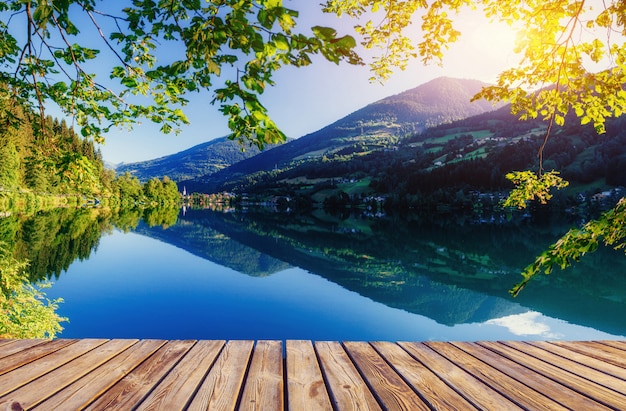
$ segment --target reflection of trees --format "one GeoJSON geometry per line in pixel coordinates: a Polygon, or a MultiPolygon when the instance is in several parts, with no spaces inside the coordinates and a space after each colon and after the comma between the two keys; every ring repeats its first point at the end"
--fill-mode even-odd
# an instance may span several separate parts
{"type": "Polygon", "coordinates": [[[16,259],[29,261],[29,277],[34,281],[54,276],[58,278],[62,271],[66,271],[75,259],[84,260],[97,248],[102,233],[117,228],[127,232],[137,227],[142,218],[146,219],[149,225],[160,225],[166,227],[175,223],[178,213],[178,207],[141,209],[137,208],[123,208],[112,210],[107,208],[55,209],[26,216],[16,214],[0,219],[0,241],[4,241],[8,249],[16,259]]]}
{"type": "Polygon", "coordinates": [[[99,209],[55,209],[50,211],[42,212],[29,216],[22,216],[14,215],[0,220],[0,232],[3,236],[0,240],[5,241],[16,259],[29,261],[29,273],[31,280],[40,280],[53,275],[58,277],[62,271],[67,270],[72,262],[77,259],[87,259],[92,251],[97,248],[102,231],[111,230],[108,211],[99,209]]]}

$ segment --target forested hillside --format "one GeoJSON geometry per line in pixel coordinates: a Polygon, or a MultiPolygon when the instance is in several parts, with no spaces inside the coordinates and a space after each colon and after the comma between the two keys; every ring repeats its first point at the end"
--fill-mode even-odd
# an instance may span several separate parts
{"type": "MultiPolygon", "coordinates": [[[[286,167],[261,171],[243,176],[234,183],[224,183],[222,189],[266,199],[281,197],[298,199],[299,204],[323,204],[328,207],[383,205],[392,209],[450,206],[472,208],[479,200],[480,193],[492,193],[508,191],[513,186],[504,176],[511,171],[538,168],[537,154],[545,136],[547,123],[540,120],[520,121],[510,114],[508,106],[496,111],[428,129],[424,132],[401,138],[395,143],[380,147],[356,143],[335,152],[325,154],[321,160],[292,162],[286,167]]],[[[565,126],[554,128],[544,151],[544,169],[561,171],[563,177],[573,183],[568,195],[583,193],[587,197],[613,187],[626,185],[626,119],[607,121],[607,133],[599,136],[591,125],[582,126],[576,121],[566,121],[565,126]]]]}
{"type": "MultiPolygon", "coordinates": [[[[152,178],[162,178],[166,176],[175,181],[182,181],[205,175],[209,175],[245,159],[255,156],[261,152],[256,145],[243,146],[240,142],[232,140],[226,137],[221,137],[195,146],[183,151],[156,159],[140,162],[119,165],[115,170],[121,174],[128,172],[142,181],[146,181],[152,178]]],[[[268,145],[265,150],[270,149],[276,145],[268,145]]]]}
{"type": "Polygon", "coordinates": [[[48,116],[42,122],[38,115],[28,112],[17,106],[13,106],[9,112],[1,119],[0,138],[0,187],[5,190],[24,189],[39,193],[60,194],[75,193],[92,196],[100,195],[108,191],[114,176],[112,171],[105,169],[100,152],[95,147],[92,141],[81,138],[62,120],[58,120],[48,116]]]}
{"type": "Polygon", "coordinates": [[[96,201],[106,198],[117,204],[134,205],[178,204],[180,198],[176,184],[166,176],[161,179],[153,178],[143,184],[136,178],[126,173],[116,177],[115,172],[105,167],[100,151],[96,148],[93,141],[78,136],[64,120],[55,119],[50,116],[43,118],[15,104],[6,110],[0,122],[3,126],[0,130],[0,199],[8,200],[0,203],[4,208],[9,207],[15,198],[26,195],[31,197],[36,196],[78,197],[81,204],[86,199],[96,201]]]}
{"type": "Polygon", "coordinates": [[[461,119],[493,109],[492,105],[484,101],[471,102],[471,97],[480,91],[487,84],[480,81],[442,77],[396,95],[388,97],[373,103],[317,131],[235,164],[218,172],[181,183],[189,189],[201,192],[215,192],[241,185],[247,185],[250,177],[254,178],[255,174],[290,169],[304,165],[314,167],[318,163],[327,161],[329,157],[357,151],[383,150],[396,146],[402,138],[423,131],[426,127],[461,119]]]}

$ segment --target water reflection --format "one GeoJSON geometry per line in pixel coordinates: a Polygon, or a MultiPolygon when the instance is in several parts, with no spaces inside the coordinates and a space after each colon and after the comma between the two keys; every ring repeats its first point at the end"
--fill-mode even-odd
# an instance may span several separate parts
{"type": "Polygon", "coordinates": [[[13,215],[0,220],[0,235],[17,257],[30,259],[32,279],[57,277],[51,296],[67,298],[60,311],[70,319],[72,337],[207,338],[411,339],[499,339],[512,336],[523,338],[563,338],[562,324],[582,325],[564,338],[585,340],[586,327],[614,335],[626,335],[626,319],[621,315],[626,307],[626,260],[623,253],[604,249],[588,256],[572,268],[532,282],[517,299],[509,296],[507,290],[520,279],[519,272],[532,258],[567,230],[568,225],[549,219],[538,224],[520,223],[480,225],[433,216],[383,220],[329,215],[322,212],[297,216],[274,213],[224,213],[207,210],[189,210],[176,216],[178,210],[148,213],[136,209],[125,212],[96,209],[88,210],[57,210],[28,217],[13,215]],[[159,246],[133,234],[123,235],[130,231],[158,240],[159,246]],[[105,250],[100,250],[103,232],[107,234],[105,250]]]}
{"type": "Polygon", "coordinates": [[[447,218],[424,217],[420,218],[378,220],[355,218],[342,219],[322,213],[300,216],[287,216],[275,213],[224,213],[192,210],[181,216],[172,231],[139,226],[137,232],[180,246],[199,256],[250,275],[264,275],[281,270],[284,263],[307,270],[355,292],[391,307],[426,316],[444,325],[481,323],[498,318],[503,322],[527,317],[513,317],[531,310],[573,323],[592,327],[616,334],[626,334],[626,319],[620,315],[626,307],[626,285],[622,273],[626,271],[626,260],[623,253],[608,249],[601,249],[570,269],[537,280],[515,300],[506,291],[520,279],[519,272],[541,251],[568,229],[562,221],[546,220],[537,225],[526,223],[495,225],[460,224],[447,218]],[[248,263],[243,271],[241,260],[248,263]],[[264,254],[268,259],[258,258],[264,254]]]}

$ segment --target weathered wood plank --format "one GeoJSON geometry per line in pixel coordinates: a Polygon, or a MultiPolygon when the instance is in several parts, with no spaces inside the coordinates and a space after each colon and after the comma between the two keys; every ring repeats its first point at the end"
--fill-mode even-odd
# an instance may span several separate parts
{"type": "Polygon", "coordinates": [[[352,362],[340,344],[337,342],[327,341],[329,342],[316,342],[314,345],[320,361],[322,371],[328,383],[328,387],[331,400],[336,408],[340,410],[380,410],[381,408],[363,380],[352,362]]]}
{"type": "Polygon", "coordinates": [[[289,410],[309,411],[316,410],[332,410],[332,406],[315,353],[312,343],[308,340],[287,340],[286,345],[287,392],[288,406],[289,410]]]}
{"type": "MultiPolygon", "coordinates": [[[[0,396],[5,396],[12,391],[31,382],[41,376],[67,363],[89,351],[105,343],[108,340],[102,339],[84,339],[76,342],[40,358],[34,362],[30,362],[5,374],[0,377],[0,396]]],[[[1,397],[0,401],[5,398],[1,397]]]]}
{"type": "Polygon", "coordinates": [[[428,410],[430,409],[413,390],[385,361],[374,349],[371,345],[365,342],[344,342],[344,348],[364,377],[370,388],[382,404],[383,408],[398,410],[428,410]]]}
{"type": "Polygon", "coordinates": [[[607,410],[610,409],[556,382],[537,372],[491,350],[475,343],[465,342],[453,342],[454,345],[496,369],[509,376],[516,379],[526,385],[530,388],[548,397],[552,398],[556,401],[571,409],[582,409],[607,410]]]}
{"type": "Polygon", "coordinates": [[[591,355],[580,353],[552,343],[541,341],[533,341],[528,343],[551,353],[562,357],[594,369],[598,371],[626,381],[626,368],[614,365],[608,362],[599,360],[591,355]]]}
{"type": "Polygon", "coordinates": [[[177,364],[148,396],[142,402],[136,410],[183,410],[194,395],[197,388],[200,384],[223,347],[226,341],[204,340],[196,343],[186,354],[182,360],[177,364]]]}
{"type": "Polygon", "coordinates": [[[31,347],[45,343],[51,340],[31,339],[33,340],[0,340],[0,359],[2,359],[9,356],[24,350],[30,349],[31,347]]]}
{"type": "Polygon", "coordinates": [[[563,406],[546,396],[538,392],[531,390],[527,386],[494,368],[456,347],[452,344],[444,342],[426,342],[425,344],[449,360],[489,386],[522,407],[528,409],[566,410],[567,408],[563,406]]]}
{"type": "Polygon", "coordinates": [[[174,366],[185,354],[193,345],[195,341],[188,340],[180,341],[170,341],[165,344],[132,372],[115,384],[95,401],[86,408],[89,410],[108,410],[131,409],[143,399],[154,387],[174,366]]]}
{"type": "Polygon", "coordinates": [[[391,343],[287,341],[285,364],[279,341],[242,341],[231,341],[93,340],[0,340],[0,409],[114,409],[165,410],[188,409],[232,410],[236,408],[257,410],[362,409],[453,410],[480,409],[621,409],[626,402],[626,345],[623,341],[551,342],[540,341],[391,343]]]}
{"type": "Polygon", "coordinates": [[[19,404],[24,409],[29,409],[36,405],[97,367],[127,348],[134,344],[138,340],[111,340],[99,346],[97,350],[92,350],[84,354],[36,379],[26,386],[23,386],[7,395],[6,397],[0,400],[0,407],[9,404],[19,404]]]}
{"type": "Polygon", "coordinates": [[[78,341],[65,339],[66,340],[55,340],[43,342],[40,340],[36,340],[38,344],[28,344],[29,340],[21,340],[27,344],[13,344],[3,347],[2,351],[6,350],[6,352],[11,354],[4,357],[0,360],[0,375],[34,361],[51,353],[78,341]]]}
{"type": "Polygon", "coordinates": [[[467,410],[475,408],[468,401],[453,390],[431,371],[422,364],[409,355],[405,350],[395,343],[389,342],[373,342],[372,345],[379,353],[419,394],[434,410],[467,410]]]}
{"type": "Polygon", "coordinates": [[[250,358],[255,341],[240,341],[229,341],[224,348],[192,400],[188,408],[190,411],[203,410],[231,410],[235,409],[245,374],[250,358]]]}
{"type": "Polygon", "coordinates": [[[461,368],[446,359],[428,347],[420,343],[411,343],[401,342],[400,345],[412,355],[468,400],[478,408],[485,409],[509,410],[520,409],[517,405],[461,368]]]}
{"type": "Polygon", "coordinates": [[[241,410],[256,410],[261,411],[282,410],[284,407],[284,397],[282,353],[282,341],[267,341],[261,340],[256,343],[247,377],[244,384],[244,389],[239,408],[241,410]]]}
{"type": "Polygon", "coordinates": [[[534,371],[544,375],[577,392],[582,393],[592,399],[607,406],[620,408],[626,401],[624,397],[616,392],[592,381],[571,373],[566,369],[557,367],[509,346],[501,342],[479,342],[479,344],[500,354],[507,357],[520,364],[530,368],[534,371]]]}
{"type": "Polygon", "coordinates": [[[592,357],[600,361],[615,365],[622,368],[626,368],[626,351],[610,346],[600,342],[582,341],[578,342],[562,341],[551,341],[550,343],[569,350],[575,352],[592,357]]]}
{"type": "Polygon", "coordinates": [[[550,364],[598,384],[611,389],[622,394],[622,404],[626,404],[626,382],[618,378],[616,378],[606,373],[595,369],[585,364],[581,364],[537,347],[525,342],[509,341],[511,342],[502,342],[512,348],[516,349],[550,364]]]}
{"type": "Polygon", "coordinates": [[[626,341],[619,341],[605,340],[603,341],[598,341],[602,344],[605,345],[619,349],[623,351],[626,351],[626,341]]]}
{"type": "Polygon", "coordinates": [[[166,343],[162,340],[143,340],[133,345],[99,367],[38,405],[34,410],[60,410],[64,409],[73,410],[82,409],[92,402],[123,378],[166,343]]]}

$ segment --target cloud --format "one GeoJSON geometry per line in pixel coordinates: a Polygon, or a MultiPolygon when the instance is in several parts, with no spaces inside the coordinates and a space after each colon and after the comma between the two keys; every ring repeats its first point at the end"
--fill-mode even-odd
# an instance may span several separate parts
{"type": "Polygon", "coordinates": [[[512,315],[494,319],[488,320],[486,324],[502,326],[507,328],[512,333],[519,336],[539,336],[547,338],[558,338],[557,334],[553,333],[547,324],[539,321],[542,316],[539,312],[530,311],[525,313],[512,315]]]}

